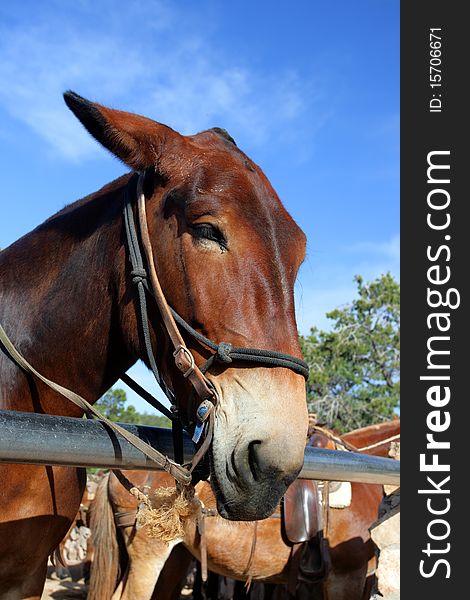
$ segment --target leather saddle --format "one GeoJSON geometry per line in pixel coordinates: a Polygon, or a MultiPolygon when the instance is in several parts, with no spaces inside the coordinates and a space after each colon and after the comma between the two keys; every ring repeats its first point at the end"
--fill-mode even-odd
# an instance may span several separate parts
{"type": "MultiPolygon", "coordinates": [[[[328,541],[323,535],[324,523],[324,512],[328,511],[328,494],[320,500],[317,481],[297,479],[289,487],[283,499],[282,508],[283,529],[287,542],[292,545],[289,574],[288,590],[291,595],[298,599],[311,598],[313,587],[320,583],[327,577],[330,567],[330,557],[328,541]]],[[[316,432],[310,440],[310,444],[321,447],[330,447],[330,440],[321,433],[316,432]]]]}
{"type": "Polygon", "coordinates": [[[316,481],[311,480],[296,479],[289,487],[284,497],[283,510],[284,527],[286,536],[289,541],[294,544],[308,541],[316,536],[322,527],[320,522],[318,494],[316,481]]]}
{"type": "Polygon", "coordinates": [[[284,497],[282,515],[284,532],[288,541],[292,546],[289,571],[288,590],[291,595],[297,598],[310,597],[312,593],[312,587],[324,580],[328,573],[330,560],[329,555],[328,541],[323,537],[323,508],[320,504],[317,485],[316,481],[297,479],[288,489],[284,497]]]}

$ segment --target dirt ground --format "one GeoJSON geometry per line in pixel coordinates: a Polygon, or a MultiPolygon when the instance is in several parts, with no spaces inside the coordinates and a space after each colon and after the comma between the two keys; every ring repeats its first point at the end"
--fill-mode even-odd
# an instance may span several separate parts
{"type": "MultiPolygon", "coordinates": [[[[86,600],[88,591],[88,585],[84,582],[82,570],[82,565],[75,567],[69,567],[70,576],[63,579],[59,579],[52,566],[48,566],[48,575],[41,600],[86,600]]],[[[184,588],[181,593],[181,600],[192,600],[192,590],[188,588],[184,588]]]]}
{"type": "MultiPolygon", "coordinates": [[[[41,600],[86,600],[88,590],[88,586],[84,582],[81,571],[81,567],[70,567],[71,576],[61,580],[53,573],[51,579],[48,575],[41,600]]],[[[48,570],[52,573],[52,567],[48,570]]]]}

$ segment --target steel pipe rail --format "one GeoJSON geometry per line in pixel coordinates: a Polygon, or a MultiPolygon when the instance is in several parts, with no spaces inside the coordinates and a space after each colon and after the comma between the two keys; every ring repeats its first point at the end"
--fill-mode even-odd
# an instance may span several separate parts
{"type": "Polygon", "coordinates": [[[363,483],[400,485],[400,461],[353,452],[307,447],[304,454],[304,465],[299,478],[333,481],[346,481],[363,483]]]}
{"type": "MultiPolygon", "coordinates": [[[[112,432],[102,421],[11,411],[0,411],[0,463],[6,463],[125,469],[155,470],[156,465],[120,436],[112,432]]],[[[400,461],[356,453],[309,447],[305,451],[304,465],[299,477],[310,479],[390,484],[400,485],[400,461]]],[[[172,435],[170,429],[129,424],[120,425],[168,456],[173,457],[172,435]]],[[[189,462],[194,452],[194,446],[189,437],[185,435],[184,444],[185,461],[189,462]]]]}
{"type": "MultiPolygon", "coordinates": [[[[0,411],[0,463],[18,463],[125,469],[155,470],[156,464],[119,435],[115,433],[102,421],[13,411],[0,411]]],[[[166,455],[173,457],[172,433],[170,429],[129,424],[121,424],[124,428],[166,455]]],[[[194,446],[189,437],[185,436],[184,443],[185,461],[189,461],[194,453],[194,446]]]]}

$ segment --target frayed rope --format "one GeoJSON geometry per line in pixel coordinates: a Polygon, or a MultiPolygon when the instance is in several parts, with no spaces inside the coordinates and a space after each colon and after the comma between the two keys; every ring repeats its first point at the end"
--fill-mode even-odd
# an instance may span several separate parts
{"type": "Polygon", "coordinates": [[[147,495],[134,486],[130,492],[139,502],[136,520],[136,528],[146,527],[148,536],[168,543],[178,538],[183,538],[185,533],[184,525],[187,518],[198,511],[200,507],[200,502],[196,497],[192,486],[158,488],[147,495]]]}

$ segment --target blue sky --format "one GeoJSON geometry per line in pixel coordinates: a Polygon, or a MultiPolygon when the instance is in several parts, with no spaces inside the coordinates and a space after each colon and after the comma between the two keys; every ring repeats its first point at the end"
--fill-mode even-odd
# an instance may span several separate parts
{"type": "MultiPolygon", "coordinates": [[[[254,2],[129,0],[22,1],[6,0],[0,3],[0,178],[2,189],[0,231],[0,247],[5,247],[68,203],[95,190],[124,172],[125,168],[89,137],[63,103],[62,94],[67,88],[103,104],[143,114],[187,134],[215,126],[226,128],[244,151],[264,169],[284,203],[308,237],[308,255],[295,288],[299,329],[306,334],[312,325],[327,327],[326,312],[354,298],[353,275],[359,273],[369,280],[387,271],[399,276],[399,0],[258,1],[254,2]]],[[[155,390],[149,373],[141,365],[132,370],[140,381],[155,390]]],[[[146,405],[129,394],[131,400],[141,411],[146,405]]]]}

